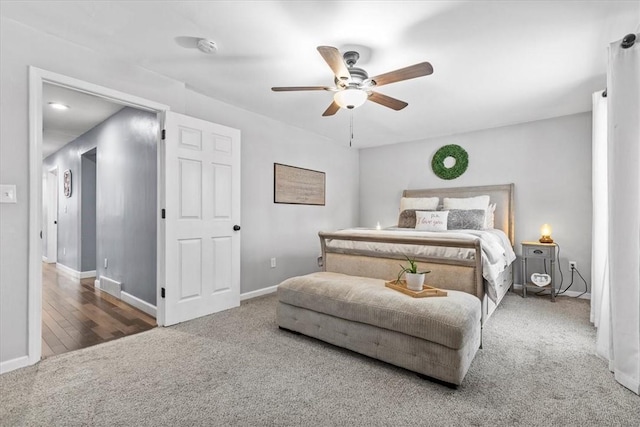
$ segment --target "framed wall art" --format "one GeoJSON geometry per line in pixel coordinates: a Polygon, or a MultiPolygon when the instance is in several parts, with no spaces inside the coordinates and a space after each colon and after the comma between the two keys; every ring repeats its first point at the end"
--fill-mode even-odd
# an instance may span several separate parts
{"type": "Polygon", "coordinates": [[[274,203],[291,204],[318,205],[325,206],[325,184],[326,178],[324,172],[317,171],[276,163],[274,163],[274,203]]]}
{"type": "Polygon", "coordinates": [[[72,191],[72,176],[71,171],[72,170],[68,169],[63,172],[63,188],[64,194],[67,198],[71,197],[72,191]]]}

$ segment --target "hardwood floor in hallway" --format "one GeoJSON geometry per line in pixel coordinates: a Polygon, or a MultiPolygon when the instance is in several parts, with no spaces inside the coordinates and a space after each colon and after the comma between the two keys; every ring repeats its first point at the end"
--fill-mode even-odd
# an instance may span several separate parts
{"type": "Polygon", "coordinates": [[[70,351],[87,347],[121,337],[152,329],[156,326],[155,318],[94,287],[94,278],[76,279],[56,268],[55,264],[43,263],[42,316],[42,357],[45,358],[70,351]]]}

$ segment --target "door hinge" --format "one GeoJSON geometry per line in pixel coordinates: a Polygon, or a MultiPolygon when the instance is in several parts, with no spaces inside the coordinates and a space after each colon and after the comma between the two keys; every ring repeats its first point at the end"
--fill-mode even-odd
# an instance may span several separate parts
{"type": "Polygon", "coordinates": [[[166,131],[164,128],[161,133],[161,139],[164,140],[166,139],[166,131]]]}
{"type": "Polygon", "coordinates": [[[166,215],[166,212],[164,208],[162,209],[161,210],[161,218],[164,219],[165,219],[166,215]]]}
{"type": "Polygon", "coordinates": [[[165,287],[161,288],[161,298],[165,298],[165,288],[163,288],[165,287]]]}

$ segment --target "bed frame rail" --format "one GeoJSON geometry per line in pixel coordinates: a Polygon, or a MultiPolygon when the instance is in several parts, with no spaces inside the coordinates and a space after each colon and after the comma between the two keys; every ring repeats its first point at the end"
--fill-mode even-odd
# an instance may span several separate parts
{"type": "Polygon", "coordinates": [[[331,240],[360,241],[368,241],[380,243],[461,248],[472,249],[474,253],[474,259],[460,259],[429,256],[412,255],[420,269],[431,270],[426,282],[432,286],[448,289],[462,291],[476,296],[482,300],[484,295],[484,286],[482,274],[481,244],[479,240],[445,239],[438,239],[409,236],[384,236],[372,234],[366,235],[347,235],[339,233],[319,232],[322,252],[322,269],[325,271],[390,280],[396,279],[400,270],[400,265],[405,258],[402,253],[390,254],[366,250],[333,248],[326,243],[331,240]]]}

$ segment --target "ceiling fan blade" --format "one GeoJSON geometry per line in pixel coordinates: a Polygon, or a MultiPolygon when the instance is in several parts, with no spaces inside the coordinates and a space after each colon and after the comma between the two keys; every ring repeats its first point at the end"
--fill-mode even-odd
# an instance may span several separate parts
{"type": "Polygon", "coordinates": [[[424,62],[386,73],[370,78],[371,81],[374,81],[376,86],[380,86],[396,82],[415,78],[432,74],[433,72],[433,68],[429,62],[424,62]]]}
{"type": "Polygon", "coordinates": [[[335,114],[340,108],[340,106],[334,101],[325,111],[322,115],[323,116],[331,116],[335,114]]]}
{"type": "Polygon", "coordinates": [[[407,103],[380,93],[375,92],[371,92],[371,93],[367,99],[371,101],[392,109],[397,111],[402,109],[409,105],[407,103]]]}
{"type": "Polygon", "coordinates": [[[303,91],[324,90],[330,90],[334,88],[323,86],[304,86],[302,87],[271,87],[272,91],[278,92],[289,91],[303,91]]]}
{"type": "Polygon", "coordinates": [[[323,58],[327,63],[334,73],[337,78],[342,81],[350,80],[351,76],[345,64],[342,56],[337,48],[329,46],[318,46],[317,49],[323,58]]]}

